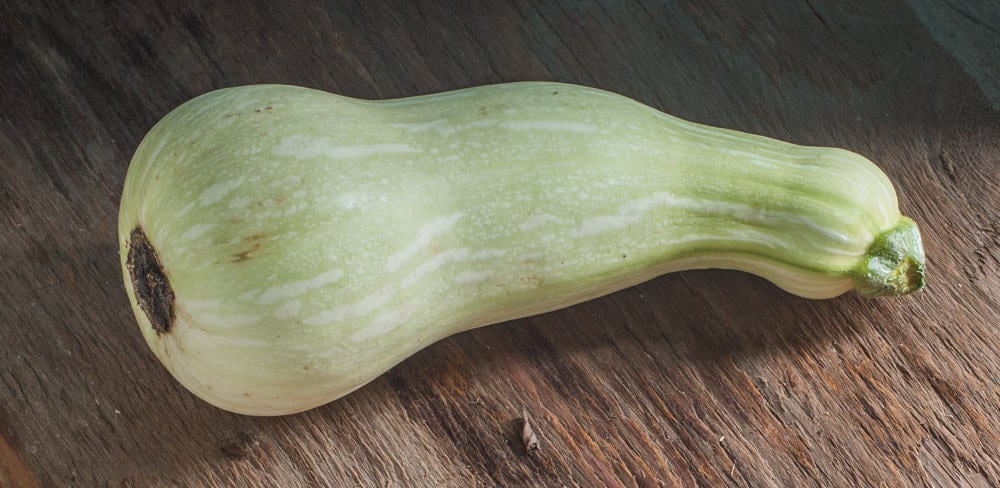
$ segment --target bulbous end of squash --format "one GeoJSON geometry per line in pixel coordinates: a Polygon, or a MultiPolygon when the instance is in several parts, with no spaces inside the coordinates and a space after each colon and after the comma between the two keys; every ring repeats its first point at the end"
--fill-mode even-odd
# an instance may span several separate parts
{"type": "Polygon", "coordinates": [[[860,294],[871,297],[882,296],[901,296],[923,289],[925,282],[925,257],[919,230],[915,222],[904,216],[893,226],[878,236],[852,274],[855,287],[860,294]]]}

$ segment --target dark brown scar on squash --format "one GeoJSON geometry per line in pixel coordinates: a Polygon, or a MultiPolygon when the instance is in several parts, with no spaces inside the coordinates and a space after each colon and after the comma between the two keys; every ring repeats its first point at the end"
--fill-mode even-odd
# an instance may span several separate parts
{"type": "Polygon", "coordinates": [[[250,259],[256,251],[262,248],[262,243],[256,241],[251,248],[245,251],[238,253],[232,255],[233,259],[233,262],[237,263],[244,262],[250,259]]]}
{"type": "Polygon", "coordinates": [[[263,241],[267,236],[266,234],[258,233],[245,238],[246,241],[253,243],[249,249],[232,255],[233,259],[233,262],[237,263],[244,262],[253,257],[255,253],[263,247],[263,241]]]}
{"type": "Polygon", "coordinates": [[[174,309],[175,295],[164,271],[155,249],[140,226],[136,226],[129,236],[126,266],[129,272],[136,299],[140,307],[146,315],[153,329],[159,334],[169,333],[175,321],[175,313],[174,309]]]}

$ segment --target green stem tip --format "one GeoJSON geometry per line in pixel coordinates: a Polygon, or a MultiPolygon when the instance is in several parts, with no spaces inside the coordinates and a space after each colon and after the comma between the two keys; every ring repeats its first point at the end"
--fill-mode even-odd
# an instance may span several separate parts
{"type": "Polygon", "coordinates": [[[895,225],[878,235],[852,274],[855,287],[861,295],[870,297],[883,296],[901,296],[923,289],[925,282],[925,257],[919,230],[916,223],[910,218],[903,216],[895,225]]]}

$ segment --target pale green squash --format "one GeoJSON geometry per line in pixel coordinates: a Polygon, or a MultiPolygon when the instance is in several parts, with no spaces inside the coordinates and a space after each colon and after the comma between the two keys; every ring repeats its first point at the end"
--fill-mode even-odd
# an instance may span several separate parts
{"type": "Polygon", "coordinates": [[[119,217],[121,261],[126,288],[142,333],[156,355],[185,387],[220,408],[247,414],[278,415],[309,409],[350,393],[428,344],[463,330],[561,308],[677,270],[714,267],[749,271],[793,293],[810,298],[833,297],[854,288],[864,295],[903,295],[923,286],[923,254],[916,224],[899,214],[895,191],[885,174],[863,157],[841,149],[806,147],[683,121],[616,94],[572,85],[533,82],[480,87],[408,99],[364,101],[297,87],[265,85],[218,90],[187,102],[161,120],[141,143],[128,170],[119,217]]]}

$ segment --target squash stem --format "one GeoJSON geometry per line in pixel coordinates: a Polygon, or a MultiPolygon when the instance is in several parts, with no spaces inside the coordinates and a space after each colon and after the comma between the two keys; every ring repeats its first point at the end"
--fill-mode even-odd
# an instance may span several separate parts
{"type": "Polygon", "coordinates": [[[895,225],[878,235],[852,274],[856,289],[864,296],[872,297],[881,296],[901,296],[923,289],[925,282],[924,274],[925,258],[918,227],[914,221],[904,215],[895,225]]]}

